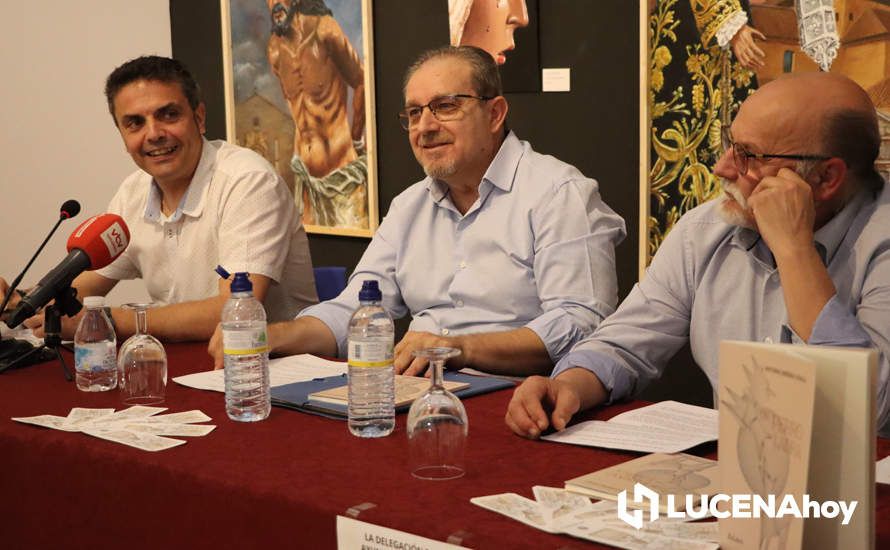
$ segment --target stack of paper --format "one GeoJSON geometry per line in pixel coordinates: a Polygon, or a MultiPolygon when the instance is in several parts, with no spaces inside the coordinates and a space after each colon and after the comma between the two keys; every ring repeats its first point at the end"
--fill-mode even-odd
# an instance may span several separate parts
{"type": "Polygon", "coordinates": [[[593,503],[586,497],[555,488],[536,486],[532,488],[536,500],[531,500],[514,493],[508,493],[474,498],[470,501],[479,506],[504,515],[538,529],[555,534],[566,534],[588,540],[621,548],[632,549],[716,550],[718,538],[717,522],[699,523],[688,523],[675,519],[663,518],[647,523],[639,530],[634,529],[618,517],[616,503],[608,501],[593,503]]]}
{"type": "MultiPolygon", "coordinates": [[[[276,387],[299,382],[310,381],[314,379],[345,374],[348,368],[346,363],[324,359],[307,354],[302,354],[269,360],[270,386],[276,387]]],[[[224,369],[215,370],[174,377],[173,381],[185,386],[199,389],[225,392],[224,369]]]]}
{"type": "Polygon", "coordinates": [[[194,437],[208,435],[216,425],[198,424],[212,419],[201,411],[197,410],[161,415],[157,415],[167,409],[162,407],[134,406],[117,412],[112,408],[102,409],[72,408],[67,417],[48,415],[12,418],[15,421],[58,430],[82,433],[148,451],[160,451],[184,444],[187,441],[162,436],[177,436],[194,437]]]}
{"type": "Polygon", "coordinates": [[[563,431],[546,436],[541,439],[557,442],[651,453],[676,453],[706,442],[716,440],[718,436],[718,414],[716,410],[670,401],[665,401],[623,413],[614,417],[608,421],[587,421],[570,427],[563,431]]]}

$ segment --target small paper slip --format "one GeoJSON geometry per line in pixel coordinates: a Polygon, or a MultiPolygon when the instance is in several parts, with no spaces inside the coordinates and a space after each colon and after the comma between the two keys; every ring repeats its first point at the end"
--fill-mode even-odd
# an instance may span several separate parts
{"type": "MultiPolygon", "coordinates": [[[[346,362],[331,361],[307,354],[302,354],[269,360],[270,386],[274,387],[326,377],[333,376],[346,373],[348,368],[346,362]]],[[[220,369],[186,375],[173,378],[173,381],[185,386],[200,389],[221,392],[225,392],[224,375],[224,370],[220,369]]]]}
{"type": "Polygon", "coordinates": [[[91,436],[153,452],[159,451],[182,445],[185,441],[162,436],[178,436],[197,437],[204,436],[214,430],[214,425],[194,424],[211,420],[209,416],[198,410],[161,415],[157,414],[167,410],[165,407],[134,406],[117,412],[111,409],[72,408],[67,417],[48,415],[12,418],[13,421],[64,431],[84,433],[91,436]]]}
{"type": "MultiPolygon", "coordinates": [[[[429,378],[399,375],[395,375],[395,408],[410,404],[431,387],[429,378]]],[[[343,385],[338,387],[332,388],[309,394],[310,400],[343,405],[348,404],[348,385],[343,385]]],[[[470,383],[445,380],[443,385],[447,391],[454,392],[469,387],[470,383]]]]}
{"type": "Polygon", "coordinates": [[[115,430],[115,429],[108,430],[95,428],[84,429],[84,433],[95,437],[126,445],[150,452],[155,452],[175,447],[186,443],[186,441],[177,439],[169,438],[147,433],[135,432],[124,429],[115,430]]]}
{"type": "Polygon", "coordinates": [[[506,493],[473,498],[469,501],[476,505],[507,516],[522,523],[549,533],[557,533],[556,529],[549,525],[547,515],[544,510],[537,502],[514,493],[506,493]]]}
{"type": "Polygon", "coordinates": [[[60,429],[68,431],[79,431],[82,426],[111,417],[114,412],[114,408],[89,409],[91,408],[72,408],[60,429]]]}
{"type": "Polygon", "coordinates": [[[27,417],[13,417],[12,420],[17,422],[34,425],[47,428],[65,431],[78,431],[74,429],[67,429],[63,428],[66,417],[51,415],[39,415],[41,416],[27,417]]]}
{"type": "Polygon", "coordinates": [[[876,463],[876,483],[890,484],[890,456],[889,456],[881,460],[876,463]]]}
{"type": "Polygon", "coordinates": [[[549,533],[556,534],[566,534],[579,538],[623,548],[638,549],[717,550],[718,526],[717,522],[703,523],[686,523],[680,519],[663,517],[647,523],[639,530],[632,528],[619,517],[616,502],[604,501],[592,503],[589,498],[557,488],[534,486],[535,501],[514,493],[508,493],[472,498],[471,503],[549,533]]]}
{"type": "Polygon", "coordinates": [[[563,431],[542,437],[544,440],[563,443],[650,453],[676,453],[708,441],[716,440],[718,435],[718,412],[712,409],[685,404],[673,401],[665,401],[623,413],[607,421],[586,421],[570,427],[563,431]]]}

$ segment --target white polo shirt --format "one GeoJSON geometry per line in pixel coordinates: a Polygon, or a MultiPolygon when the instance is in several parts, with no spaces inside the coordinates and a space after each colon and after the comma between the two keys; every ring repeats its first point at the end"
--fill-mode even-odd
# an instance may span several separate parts
{"type": "Polygon", "coordinates": [[[115,280],[142,278],[153,301],[160,305],[199,300],[218,295],[219,276],[213,270],[219,264],[232,273],[241,271],[265,275],[274,281],[264,301],[269,321],[288,320],[305,307],[317,301],[307,237],[298,215],[292,195],[282,180],[267,161],[252,151],[223,141],[209,141],[205,139],[200,160],[193,178],[175,213],[168,218],[161,213],[160,190],[150,175],[141,170],[126,178],[109,205],[108,211],[120,215],[128,225],[131,237],[129,246],[121,256],[110,265],[96,272],[103,276],[115,280]]]}

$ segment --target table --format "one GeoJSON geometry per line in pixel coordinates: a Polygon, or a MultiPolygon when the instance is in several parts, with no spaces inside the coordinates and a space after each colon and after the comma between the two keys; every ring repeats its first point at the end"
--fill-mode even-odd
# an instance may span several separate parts
{"type": "MultiPolygon", "coordinates": [[[[514,491],[532,499],[532,485],[562,486],[563,481],[640,455],[520,439],[505,427],[503,418],[512,390],[505,390],[464,400],[469,417],[468,474],[461,479],[444,482],[419,481],[408,473],[405,415],[398,415],[396,430],[390,437],[367,441],[349,435],[345,423],[275,407],[267,421],[247,425],[227,420],[222,394],[169,384],[166,405],[171,413],[199,408],[212,418],[217,430],[202,438],[187,438],[188,444],[154,454],[80,434],[42,429],[8,420],[11,416],[66,415],[72,406],[122,408],[116,392],[82,393],[64,379],[56,362],[0,374],[0,535],[3,548],[336,548],[335,517],[365,502],[377,505],[361,512],[357,519],[443,541],[456,534],[471,548],[598,548],[582,539],[547,534],[469,503],[471,497],[514,491]]],[[[203,344],[168,344],[170,377],[213,368],[203,344]]],[[[877,548],[890,546],[890,485],[877,485],[877,548]]],[[[605,419],[636,406],[626,403],[590,415],[605,419]]],[[[878,440],[878,457],[890,455],[890,440],[878,440]]],[[[716,444],[696,448],[697,454],[715,456],[716,444]]]]}

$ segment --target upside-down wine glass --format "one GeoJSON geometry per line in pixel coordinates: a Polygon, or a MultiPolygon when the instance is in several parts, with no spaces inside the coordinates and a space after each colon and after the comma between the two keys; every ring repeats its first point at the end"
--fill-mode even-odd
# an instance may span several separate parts
{"type": "Polygon", "coordinates": [[[123,403],[130,405],[148,405],[162,403],[165,399],[165,391],[167,380],[167,356],[161,343],[147,332],[147,321],[146,310],[154,305],[150,303],[128,303],[121,307],[135,311],[137,332],[120,347],[118,358],[119,385],[123,403]]]}
{"type": "Polygon", "coordinates": [[[431,376],[431,384],[428,390],[414,401],[410,408],[407,421],[407,431],[409,442],[412,475],[420,479],[443,480],[458,478],[465,474],[464,456],[468,431],[468,419],[464,406],[456,396],[445,389],[443,375],[444,365],[447,360],[460,354],[459,349],[440,347],[414,351],[414,356],[427,358],[430,364],[431,376]]]}

